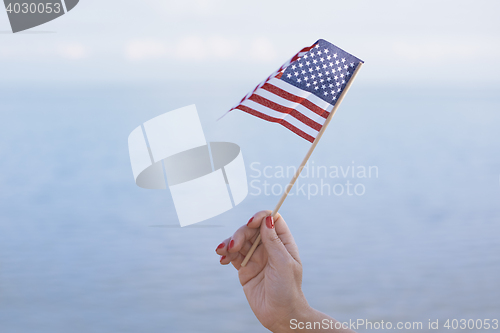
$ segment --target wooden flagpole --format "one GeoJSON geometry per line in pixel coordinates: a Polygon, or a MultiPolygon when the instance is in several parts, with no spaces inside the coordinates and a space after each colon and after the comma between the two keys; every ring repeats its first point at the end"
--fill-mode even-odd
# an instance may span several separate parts
{"type": "MultiPolygon", "coordinates": [[[[282,196],[276,206],[272,212],[271,216],[275,216],[280,208],[301,172],[322,136],[328,125],[341,103],[343,99],[350,87],[363,63],[364,62],[360,62],[339,98],[336,104],[320,130],[303,160],[299,167],[296,171],[293,177],[287,186],[282,196]]],[[[242,267],[245,267],[262,239],[259,231],[258,235],[252,246],[241,264],[242,267]]]]}

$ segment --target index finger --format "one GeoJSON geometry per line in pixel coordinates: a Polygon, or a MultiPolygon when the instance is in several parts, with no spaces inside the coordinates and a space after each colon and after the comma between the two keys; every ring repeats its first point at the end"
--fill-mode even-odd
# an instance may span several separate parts
{"type": "Polygon", "coordinates": [[[246,226],[241,227],[233,234],[232,239],[232,244],[231,241],[227,249],[231,253],[239,252],[241,251],[243,255],[246,255],[253,243],[260,229],[261,221],[262,223],[263,218],[271,213],[271,211],[265,210],[257,213],[249,220],[246,226]]]}
{"type": "Polygon", "coordinates": [[[234,233],[228,246],[228,252],[231,253],[242,252],[243,255],[247,255],[246,254],[252,245],[256,237],[259,230],[258,228],[252,229],[247,226],[242,226],[234,233]]]}

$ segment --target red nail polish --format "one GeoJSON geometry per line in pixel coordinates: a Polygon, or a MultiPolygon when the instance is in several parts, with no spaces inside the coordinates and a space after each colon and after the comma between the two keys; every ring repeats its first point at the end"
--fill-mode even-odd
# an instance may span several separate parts
{"type": "Polygon", "coordinates": [[[234,240],[231,240],[228,247],[230,250],[234,245],[234,240]]]}
{"type": "Polygon", "coordinates": [[[274,224],[272,216],[267,216],[266,219],[266,226],[270,229],[274,228],[274,224]]]}
{"type": "Polygon", "coordinates": [[[225,247],[225,243],[220,243],[222,244],[219,244],[216,250],[221,249],[225,247]]]}
{"type": "Polygon", "coordinates": [[[220,261],[224,260],[226,257],[227,256],[221,256],[220,261]]]}
{"type": "Polygon", "coordinates": [[[253,217],[252,218],[251,217],[247,223],[247,227],[253,220],[253,217]]]}

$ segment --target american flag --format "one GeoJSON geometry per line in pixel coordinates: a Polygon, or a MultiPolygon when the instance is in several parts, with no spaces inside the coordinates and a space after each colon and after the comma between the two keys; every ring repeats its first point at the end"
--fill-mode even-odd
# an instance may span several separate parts
{"type": "Polygon", "coordinates": [[[238,109],[268,121],[278,123],[287,128],[308,141],[313,142],[329,115],[357,67],[363,61],[324,40],[320,39],[310,47],[305,47],[242,99],[239,104],[230,110],[238,109]]]}

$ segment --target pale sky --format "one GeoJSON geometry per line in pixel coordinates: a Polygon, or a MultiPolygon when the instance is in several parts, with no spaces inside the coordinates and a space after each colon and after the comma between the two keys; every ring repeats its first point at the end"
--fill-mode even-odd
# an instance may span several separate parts
{"type": "Polygon", "coordinates": [[[206,80],[235,79],[260,81],[283,63],[302,47],[310,45],[321,37],[364,60],[363,75],[358,79],[369,84],[380,82],[389,83],[407,83],[494,84],[499,82],[500,67],[497,60],[500,56],[500,21],[497,17],[500,7],[499,1],[317,1],[256,1],[192,0],[172,1],[150,0],[131,1],[115,0],[82,0],[71,12],[53,21],[23,33],[11,34],[6,11],[0,11],[0,69],[2,83],[47,81],[82,82],[129,82],[183,80],[206,80]]]}

